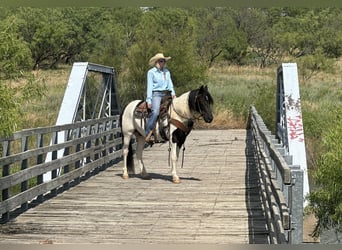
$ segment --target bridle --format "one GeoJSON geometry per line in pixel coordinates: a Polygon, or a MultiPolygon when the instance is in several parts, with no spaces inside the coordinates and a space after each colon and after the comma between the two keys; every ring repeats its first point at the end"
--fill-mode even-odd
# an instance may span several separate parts
{"type": "Polygon", "coordinates": [[[197,118],[194,118],[198,120],[202,117],[203,117],[203,114],[201,108],[201,107],[198,101],[198,95],[196,95],[195,98],[195,105],[197,106],[198,110],[199,111],[195,110],[201,115],[197,118]]]}

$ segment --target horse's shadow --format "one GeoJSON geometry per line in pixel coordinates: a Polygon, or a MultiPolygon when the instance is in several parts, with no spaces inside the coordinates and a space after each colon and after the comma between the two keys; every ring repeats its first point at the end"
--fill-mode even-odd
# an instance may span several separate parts
{"type": "MultiPolygon", "coordinates": [[[[140,175],[142,174],[130,174],[129,177],[132,178],[137,178],[143,180],[162,180],[170,182],[172,182],[172,176],[168,175],[165,175],[157,173],[149,173],[149,178],[144,178],[140,175]]],[[[202,181],[201,179],[194,177],[180,177],[180,180],[197,181],[202,181]]],[[[122,174],[116,174],[116,176],[122,177],[122,174]]]]}

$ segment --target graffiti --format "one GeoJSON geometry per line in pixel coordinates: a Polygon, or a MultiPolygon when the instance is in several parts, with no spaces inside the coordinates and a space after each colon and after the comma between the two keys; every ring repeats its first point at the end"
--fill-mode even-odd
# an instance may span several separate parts
{"type": "Polygon", "coordinates": [[[303,128],[302,117],[301,115],[296,115],[298,116],[290,117],[287,119],[287,123],[289,131],[289,136],[290,140],[298,140],[299,142],[303,142],[304,140],[304,132],[303,128]]]}
{"type": "Polygon", "coordinates": [[[290,95],[286,95],[286,101],[285,106],[287,110],[294,110],[298,112],[301,112],[301,105],[300,98],[299,98],[296,100],[293,98],[291,94],[290,95]]]}

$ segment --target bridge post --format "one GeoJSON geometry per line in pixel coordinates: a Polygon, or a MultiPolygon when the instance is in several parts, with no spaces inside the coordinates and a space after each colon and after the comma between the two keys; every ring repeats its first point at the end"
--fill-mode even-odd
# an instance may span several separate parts
{"type": "MultiPolygon", "coordinates": [[[[102,118],[120,114],[121,110],[115,80],[114,68],[87,62],[75,62],[73,65],[63,99],[56,122],[56,125],[60,125],[69,124],[90,119],[102,118]],[[94,72],[99,74],[102,76],[101,81],[98,85],[91,85],[91,80],[87,79],[88,72],[94,72]]],[[[65,142],[67,136],[63,131],[59,132],[57,137],[58,139],[57,144],[65,142]]],[[[50,181],[52,178],[52,172],[48,172],[43,175],[44,182],[50,181]]],[[[57,151],[57,158],[61,158],[65,153],[64,149],[62,149],[57,151]]],[[[47,153],[46,162],[51,161],[51,152],[47,153]]]]}
{"type": "Polygon", "coordinates": [[[283,145],[287,154],[292,156],[292,165],[298,165],[303,172],[303,206],[307,203],[305,199],[309,192],[309,186],[307,170],[306,151],[305,147],[303,121],[302,120],[301,103],[299,91],[299,85],[297,67],[297,63],[284,63],[278,68],[277,77],[277,90],[276,113],[276,135],[283,145]]]}
{"type": "Polygon", "coordinates": [[[304,197],[302,196],[303,190],[303,177],[304,172],[300,168],[300,166],[291,166],[292,183],[290,187],[292,189],[289,193],[290,195],[289,200],[291,212],[291,216],[290,220],[291,226],[291,230],[289,236],[289,243],[294,244],[303,244],[303,211],[304,197]]]}
{"type": "Polygon", "coordinates": [[[303,242],[303,209],[307,204],[306,198],[309,193],[309,185],[307,169],[306,153],[304,135],[304,130],[302,118],[301,105],[297,67],[297,63],[284,63],[278,68],[277,75],[277,89],[276,112],[276,129],[275,133],[280,142],[284,146],[286,156],[291,156],[288,159],[288,163],[291,169],[292,178],[291,189],[289,193],[289,203],[291,214],[291,230],[289,236],[289,243],[294,244],[299,244],[303,242]]]}

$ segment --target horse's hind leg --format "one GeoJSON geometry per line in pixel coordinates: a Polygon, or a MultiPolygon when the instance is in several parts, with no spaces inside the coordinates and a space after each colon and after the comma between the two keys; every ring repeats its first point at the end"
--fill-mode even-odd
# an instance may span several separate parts
{"type": "Polygon", "coordinates": [[[142,155],[143,157],[143,152],[145,144],[145,137],[144,137],[140,135],[138,136],[136,136],[137,142],[136,155],[137,159],[141,172],[141,177],[144,179],[150,179],[150,177],[146,170],[146,169],[143,162],[142,155]]]}
{"type": "MultiPolygon", "coordinates": [[[[131,159],[127,159],[130,157],[129,154],[130,149],[129,149],[131,141],[131,136],[126,136],[124,137],[123,138],[123,146],[122,150],[123,154],[123,173],[122,178],[124,179],[128,179],[129,177],[127,165],[129,161],[133,161],[131,159]]],[[[130,164],[134,164],[134,161],[133,163],[130,164]]]]}

